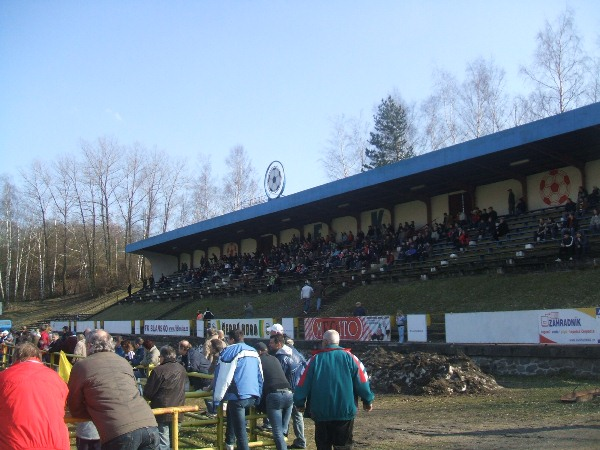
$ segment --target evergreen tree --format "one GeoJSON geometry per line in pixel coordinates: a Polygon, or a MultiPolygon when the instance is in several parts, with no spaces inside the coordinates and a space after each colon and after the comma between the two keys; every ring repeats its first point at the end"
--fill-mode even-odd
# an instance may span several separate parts
{"type": "Polygon", "coordinates": [[[374,117],[374,131],[370,133],[369,143],[372,147],[365,150],[366,156],[370,162],[363,166],[363,171],[379,167],[415,156],[414,150],[408,139],[408,126],[407,114],[404,106],[390,96],[382,100],[374,117]]]}

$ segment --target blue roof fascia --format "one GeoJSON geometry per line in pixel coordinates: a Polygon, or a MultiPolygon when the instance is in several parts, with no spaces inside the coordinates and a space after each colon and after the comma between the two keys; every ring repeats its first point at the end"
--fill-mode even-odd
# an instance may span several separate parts
{"type": "Polygon", "coordinates": [[[132,252],[180,238],[277,212],[314,202],[326,198],[349,193],[353,191],[418,173],[494,153],[592,126],[600,126],[600,103],[595,103],[578,109],[502,131],[394,163],[283,197],[174,230],[127,245],[126,252],[132,252]]]}

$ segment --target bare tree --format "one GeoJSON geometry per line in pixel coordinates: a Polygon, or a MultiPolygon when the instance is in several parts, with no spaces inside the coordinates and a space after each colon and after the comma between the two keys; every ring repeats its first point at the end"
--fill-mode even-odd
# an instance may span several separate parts
{"type": "Polygon", "coordinates": [[[172,161],[165,158],[161,167],[163,174],[162,178],[163,182],[160,187],[160,191],[162,203],[162,225],[161,232],[163,233],[169,230],[169,222],[174,210],[181,206],[182,196],[187,195],[183,187],[186,183],[186,176],[185,171],[186,163],[184,160],[172,161]]]}
{"type": "Polygon", "coordinates": [[[333,180],[337,180],[351,176],[360,173],[361,169],[366,162],[364,149],[368,144],[368,124],[360,118],[347,118],[343,114],[332,119],[332,128],[325,153],[325,156],[319,160],[323,166],[325,172],[328,179],[333,180]]]}
{"type": "Polygon", "coordinates": [[[466,133],[465,138],[476,138],[499,131],[505,127],[506,119],[505,120],[507,97],[504,91],[504,80],[505,72],[491,60],[487,61],[482,58],[478,58],[467,65],[466,78],[460,90],[461,105],[459,113],[463,127],[466,133]]]}
{"type": "Polygon", "coordinates": [[[2,249],[3,253],[4,266],[4,270],[0,270],[0,294],[7,307],[11,301],[11,295],[12,281],[14,278],[16,286],[18,278],[18,272],[13,276],[13,253],[14,248],[13,237],[13,231],[16,225],[15,217],[16,213],[15,208],[15,201],[17,198],[17,192],[16,187],[6,176],[2,176],[0,179],[1,198],[0,196],[1,209],[0,213],[3,224],[0,234],[0,239],[4,245],[2,249]]]}
{"type": "Polygon", "coordinates": [[[199,162],[198,179],[191,179],[194,204],[192,211],[192,216],[195,221],[200,221],[215,217],[218,213],[218,203],[217,186],[215,182],[216,178],[213,173],[210,157],[202,154],[198,156],[199,162]]]}
{"type": "Polygon", "coordinates": [[[226,164],[228,168],[228,172],[223,179],[223,193],[221,199],[222,208],[224,212],[231,212],[241,209],[255,198],[259,197],[259,193],[256,172],[252,165],[251,161],[243,146],[238,145],[231,148],[226,160],[226,164]]]}
{"type": "Polygon", "coordinates": [[[455,77],[448,72],[439,70],[433,74],[434,82],[434,92],[423,103],[421,107],[421,113],[423,117],[424,128],[423,133],[424,147],[435,150],[462,142],[464,133],[461,129],[458,113],[459,109],[459,85],[455,77]]]}
{"type": "Polygon", "coordinates": [[[41,233],[35,235],[38,243],[37,247],[39,252],[38,259],[39,263],[38,267],[39,273],[39,296],[41,300],[45,299],[48,293],[48,287],[53,284],[48,285],[49,275],[48,271],[50,266],[49,260],[50,256],[49,249],[49,217],[48,217],[51,200],[49,189],[49,176],[45,167],[40,161],[36,160],[32,164],[29,172],[22,172],[21,174],[25,183],[25,195],[32,201],[31,212],[39,218],[41,223],[41,233]],[[35,210],[39,215],[35,214],[35,210]]]}
{"type": "MultiPolygon", "coordinates": [[[[123,220],[124,230],[124,238],[125,244],[133,243],[133,237],[134,227],[142,218],[141,207],[145,198],[145,193],[143,189],[144,175],[146,171],[145,158],[146,150],[140,143],[134,143],[131,147],[127,149],[125,157],[125,165],[122,178],[118,186],[116,198],[118,208],[123,220]]],[[[131,261],[132,255],[125,253],[124,255],[127,278],[127,282],[131,282],[134,275],[131,261]]]]}
{"type": "Polygon", "coordinates": [[[564,112],[579,106],[584,102],[585,78],[587,69],[588,59],[581,46],[581,41],[574,24],[574,14],[572,10],[568,9],[557,18],[554,24],[546,23],[542,31],[537,34],[537,47],[534,54],[534,60],[531,65],[521,67],[521,73],[533,83],[534,88],[530,100],[533,112],[539,119],[564,112]]]}
{"type": "Polygon", "coordinates": [[[106,267],[105,273],[110,286],[112,279],[112,242],[111,233],[113,204],[116,200],[115,192],[122,176],[121,155],[123,150],[114,139],[103,137],[98,139],[95,145],[84,142],[82,147],[85,157],[86,167],[86,171],[96,190],[95,198],[97,202],[100,214],[104,252],[106,267]]]}

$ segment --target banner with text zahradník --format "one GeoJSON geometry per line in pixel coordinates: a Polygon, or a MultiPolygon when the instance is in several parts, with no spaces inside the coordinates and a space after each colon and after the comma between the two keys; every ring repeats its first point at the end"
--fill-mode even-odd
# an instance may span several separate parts
{"type": "Polygon", "coordinates": [[[539,320],[539,343],[572,344],[596,344],[600,343],[600,308],[580,308],[576,309],[567,309],[540,311],[539,320]]]}
{"type": "Polygon", "coordinates": [[[341,340],[367,341],[391,341],[390,320],[390,316],[360,316],[358,317],[348,317],[308,318],[304,319],[304,332],[306,340],[321,340],[325,331],[333,329],[339,332],[341,340]]]}

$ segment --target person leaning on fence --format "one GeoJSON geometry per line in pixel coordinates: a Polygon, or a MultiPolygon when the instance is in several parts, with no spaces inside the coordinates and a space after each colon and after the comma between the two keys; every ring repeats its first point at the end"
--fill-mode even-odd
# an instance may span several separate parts
{"type": "Polygon", "coordinates": [[[73,366],[68,383],[69,389],[67,404],[73,417],[91,419],[98,429],[103,450],[153,450],[157,448],[159,440],[159,434],[156,420],[148,404],[139,392],[132,369],[128,362],[114,353],[114,345],[111,335],[104,330],[99,329],[91,332],[88,337],[88,356],[73,366]]]}
{"type": "MultiPolygon", "coordinates": [[[[151,408],[161,408],[179,406],[185,405],[185,387],[187,380],[187,372],[181,364],[177,363],[175,350],[170,346],[163,346],[160,350],[160,365],[153,370],[148,379],[143,391],[144,397],[149,400],[151,408]]],[[[171,446],[171,442],[170,438],[173,434],[172,425],[172,414],[163,414],[156,417],[160,438],[158,450],[169,450],[171,446]]],[[[183,420],[183,415],[179,415],[179,421],[183,420]]]]}
{"type": "MultiPolygon", "coordinates": [[[[181,357],[181,363],[185,369],[186,372],[194,372],[208,374],[211,363],[204,355],[202,351],[193,348],[189,341],[183,340],[178,343],[178,351],[181,357]]],[[[210,380],[208,379],[196,377],[190,377],[189,383],[193,390],[198,390],[202,389],[210,384],[210,380]]]]}
{"type": "Polygon", "coordinates": [[[40,449],[69,450],[70,446],[68,430],[64,422],[64,409],[68,391],[65,383],[56,372],[44,366],[41,360],[41,351],[31,343],[25,343],[15,346],[12,366],[0,373],[0,421],[3,429],[0,435],[0,449],[5,450],[40,449]]]}

